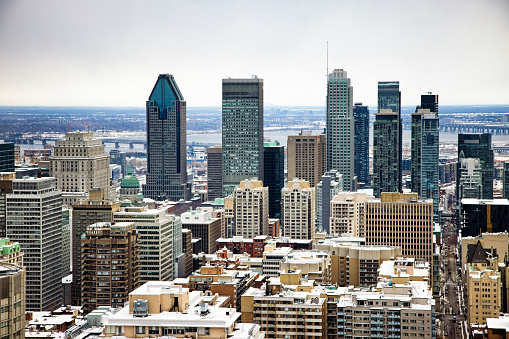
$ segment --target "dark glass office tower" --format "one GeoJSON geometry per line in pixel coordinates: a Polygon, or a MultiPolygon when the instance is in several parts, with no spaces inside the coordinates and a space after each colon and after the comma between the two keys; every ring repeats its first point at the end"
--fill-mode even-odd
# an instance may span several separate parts
{"type": "Polygon", "coordinates": [[[223,159],[223,196],[225,197],[233,193],[234,187],[238,186],[243,179],[257,178],[262,181],[264,177],[263,136],[263,80],[255,76],[250,79],[222,79],[223,98],[222,103],[222,137],[223,159]]]}
{"type": "Polygon", "coordinates": [[[401,180],[402,172],[401,168],[402,160],[402,132],[401,109],[400,105],[401,99],[401,94],[399,90],[399,82],[378,82],[378,112],[375,116],[374,129],[374,143],[373,182],[374,193],[375,197],[380,197],[382,192],[401,192],[401,180]]]}
{"type": "Polygon", "coordinates": [[[353,112],[355,123],[355,140],[354,144],[355,156],[355,170],[354,172],[357,177],[358,182],[365,183],[366,186],[370,186],[369,169],[369,111],[367,106],[363,106],[362,103],[354,103],[353,112]]]}
{"type": "MultiPolygon", "coordinates": [[[[493,199],[494,160],[494,154],[492,148],[492,134],[484,133],[482,134],[458,134],[458,164],[460,164],[462,158],[476,158],[480,161],[482,180],[482,195],[479,199],[493,199]]],[[[461,178],[461,171],[457,169],[456,184],[457,188],[460,186],[461,178]]],[[[456,194],[457,200],[458,198],[459,190],[457,189],[456,194]]]]}
{"type": "Polygon", "coordinates": [[[433,199],[433,205],[434,221],[439,223],[439,129],[438,106],[438,95],[421,95],[421,105],[417,107],[416,112],[412,114],[411,129],[411,173],[412,191],[418,193],[419,199],[433,199]]]}
{"type": "Polygon", "coordinates": [[[166,74],[160,74],[146,104],[147,136],[147,158],[148,172],[146,178],[146,183],[142,188],[144,196],[156,200],[164,200],[177,201],[181,199],[189,200],[191,196],[191,184],[187,181],[186,158],[186,103],[172,75],[166,74]]]}
{"type": "Polygon", "coordinates": [[[6,143],[4,144],[0,144],[0,172],[14,172],[15,170],[15,158],[14,143],[6,143]]]}
{"type": "Polygon", "coordinates": [[[222,147],[220,146],[207,147],[207,193],[208,201],[213,201],[217,198],[221,198],[223,196],[222,192],[223,188],[222,175],[222,147]]]}
{"type": "Polygon", "coordinates": [[[264,172],[265,178],[263,181],[264,186],[268,187],[269,193],[269,218],[281,218],[281,191],[284,186],[284,146],[281,146],[279,142],[264,142],[264,172]]]}

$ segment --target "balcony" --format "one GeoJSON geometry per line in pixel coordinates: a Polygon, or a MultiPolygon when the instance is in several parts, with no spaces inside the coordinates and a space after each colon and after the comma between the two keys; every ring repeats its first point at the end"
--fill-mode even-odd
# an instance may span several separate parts
{"type": "Polygon", "coordinates": [[[382,325],[384,324],[383,320],[372,320],[369,322],[373,325],[382,325]]]}

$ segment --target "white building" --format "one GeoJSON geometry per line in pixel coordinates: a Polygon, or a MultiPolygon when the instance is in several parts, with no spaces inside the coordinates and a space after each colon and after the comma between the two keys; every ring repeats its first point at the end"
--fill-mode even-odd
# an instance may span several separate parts
{"type": "Polygon", "coordinates": [[[243,180],[234,190],[235,230],[235,235],[244,237],[245,238],[253,238],[259,235],[268,235],[269,210],[268,207],[269,200],[268,191],[268,187],[263,187],[262,181],[256,180],[243,180]]]}
{"type": "Polygon", "coordinates": [[[287,183],[287,186],[282,189],[281,194],[283,224],[282,227],[284,236],[294,239],[314,239],[315,232],[316,206],[316,189],[310,186],[310,182],[303,180],[295,179],[287,183]]]}

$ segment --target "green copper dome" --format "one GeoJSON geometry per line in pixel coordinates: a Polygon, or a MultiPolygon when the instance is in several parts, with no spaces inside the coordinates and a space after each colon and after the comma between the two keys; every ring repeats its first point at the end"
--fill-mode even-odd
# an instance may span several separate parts
{"type": "Polygon", "coordinates": [[[121,188],[139,188],[140,186],[138,179],[133,175],[132,174],[131,168],[129,167],[127,175],[122,179],[121,184],[121,188]]]}

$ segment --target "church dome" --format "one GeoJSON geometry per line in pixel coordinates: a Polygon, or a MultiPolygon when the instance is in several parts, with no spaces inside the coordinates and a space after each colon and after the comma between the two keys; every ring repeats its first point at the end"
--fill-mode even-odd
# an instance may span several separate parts
{"type": "Polygon", "coordinates": [[[132,174],[131,168],[129,167],[127,175],[121,180],[120,188],[137,188],[137,190],[140,186],[138,179],[133,175],[132,174]]]}

